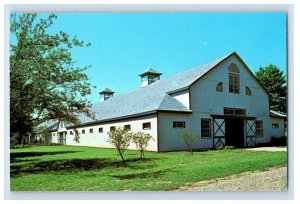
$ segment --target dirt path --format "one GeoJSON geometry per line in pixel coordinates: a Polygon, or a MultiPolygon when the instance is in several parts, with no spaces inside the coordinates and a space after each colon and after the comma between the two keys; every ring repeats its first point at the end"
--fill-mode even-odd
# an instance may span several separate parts
{"type": "Polygon", "coordinates": [[[196,183],[191,186],[184,187],[180,187],[177,191],[287,191],[287,167],[280,167],[278,168],[272,168],[267,171],[255,172],[248,172],[219,179],[217,179],[196,183]]]}

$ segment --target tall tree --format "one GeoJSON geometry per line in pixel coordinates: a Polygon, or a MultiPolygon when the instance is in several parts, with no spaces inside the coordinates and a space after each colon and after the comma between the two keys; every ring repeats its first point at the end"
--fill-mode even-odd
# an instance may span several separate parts
{"type": "Polygon", "coordinates": [[[90,85],[88,82],[88,77],[84,71],[90,66],[78,67],[72,57],[71,49],[75,47],[81,47],[90,46],[90,44],[77,39],[77,37],[71,37],[63,31],[53,34],[48,30],[53,24],[53,20],[57,18],[56,14],[51,14],[44,18],[36,14],[12,14],[10,17],[10,25],[11,39],[10,46],[10,127],[11,133],[18,133],[23,134],[31,130],[33,122],[37,120],[52,118],[65,119],[74,123],[78,123],[77,114],[83,114],[93,117],[89,110],[90,102],[84,97],[90,94],[90,85]]]}
{"type": "Polygon", "coordinates": [[[260,66],[258,71],[256,72],[256,76],[258,80],[262,83],[269,93],[270,95],[270,109],[284,113],[286,113],[286,105],[287,87],[286,78],[284,75],[283,71],[280,70],[276,65],[270,64],[268,66],[264,67],[260,66]]]}

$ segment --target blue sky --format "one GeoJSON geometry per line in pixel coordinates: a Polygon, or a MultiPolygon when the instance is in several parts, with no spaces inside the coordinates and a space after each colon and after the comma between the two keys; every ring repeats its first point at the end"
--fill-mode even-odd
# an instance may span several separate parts
{"type": "Polygon", "coordinates": [[[118,13],[111,13],[93,14],[84,13],[80,14],[59,14],[50,32],[62,30],[71,35],[77,35],[79,39],[92,43],[92,47],[72,49],[72,54],[78,65],[92,65],[87,72],[92,86],[92,93],[88,98],[93,103],[99,101],[98,92],[106,87],[111,89],[118,94],[128,92],[140,87],[140,79],[138,75],[150,67],[162,73],[164,78],[223,56],[233,51],[238,53],[253,72],[257,71],[259,66],[265,66],[271,63],[276,65],[286,73],[286,13],[118,13]]]}

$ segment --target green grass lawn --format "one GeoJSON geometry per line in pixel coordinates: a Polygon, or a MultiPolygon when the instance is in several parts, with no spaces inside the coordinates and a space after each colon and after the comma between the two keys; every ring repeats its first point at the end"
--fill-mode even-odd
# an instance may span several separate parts
{"type": "Polygon", "coordinates": [[[125,156],[129,167],[123,167],[120,158],[114,149],[108,149],[88,147],[62,146],[35,146],[33,147],[18,149],[11,149],[11,191],[118,191],[122,190],[143,191],[174,190],[181,186],[189,185],[195,182],[226,176],[239,173],[246,171],[260,170],[264,170],[274,166],[283,166],[287,164],[287,152],[260,152],[248,151],[241,149],[219,150],[200,152],[195,152],[193,156],[189,156],[186,152],[175,152],[163,153],[145,152],[146,160],[143,161],[139,160],[139,152],[127,150],[125,156]]]}

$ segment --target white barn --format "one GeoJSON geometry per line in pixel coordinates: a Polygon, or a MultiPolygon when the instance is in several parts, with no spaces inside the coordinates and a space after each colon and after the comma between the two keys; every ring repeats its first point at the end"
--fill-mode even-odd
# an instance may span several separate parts
{"type": "MultiPolygon", "coordinates": [[[[279,137],[284,135],[284,115],[269,110],[269,97],[267,92],[236,52],[234,52],[226,56],[198,67],[184,71],[168,78],[160,80],[160,74],[151,68],[140,75],[141,79],[141,87],[129,93],[113,96],[114,92],[108,89],[100,92],[101,101],[93,105],[91,111],[96,115],[96,120],[80,115],[80,125],[75,127],[65,121],[60,122],[49,130],[52,135],[52,142],[57,142],[69,145],[104,147],[112,147],[107,141],[108,132],[117,127],[124,127],[133,132],[142,131],[150,133],[153,139],[148,147],[148,151],[166,151],[185,150],[187,146],[182,142],[180,134],[184,131],[192,131],[196,133],[197,138],[194,149],[204,149],[222,146],[252,147],[260,143],[268,143],[272,136],[279,137]],[[74,130],[79,132],[80,140],[77,144],[74,140],[74,130]]],[[[128,148],[135,149],[133,144],[128,148]]]]}

